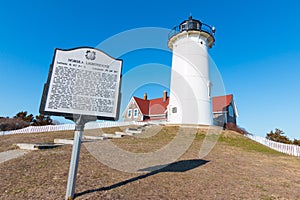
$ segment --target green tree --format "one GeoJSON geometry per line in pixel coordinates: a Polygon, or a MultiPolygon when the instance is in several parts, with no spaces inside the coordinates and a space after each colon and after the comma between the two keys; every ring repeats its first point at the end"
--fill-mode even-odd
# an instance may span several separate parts
{"type": "Polygon", "coordinates": [[[266,138],[273,141],[287,144],[291,144],[292,142],[288,137],[284,135],[285,133],[281,130],[276,128],[274,133],[272,130],[270,133],[267,133],[266,138]]]}
{"type": "Polygon", "coordinates": [[[29,122],[29,123],[33,122],[34,118],[32,114],[28,115],[27,112],[28,111],[22,111],[18,113],[12,118],[18,118],[24,120],[25,122],[29,122]]]}

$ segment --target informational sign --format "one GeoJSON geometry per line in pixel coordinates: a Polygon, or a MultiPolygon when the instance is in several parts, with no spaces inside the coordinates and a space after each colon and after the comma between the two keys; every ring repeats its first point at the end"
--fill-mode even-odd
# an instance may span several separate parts
{"type": "Polygon", "coordinates": [[[49,115],[63,116],[67,118],[71,118],[75,115],[93,116],[99,119],[106,119],[115,120],[118,118],[120,93],[120,87],[122,64],[122,60],[113,58],[98,49],[86,47],[82,47],[68,50],[55,49],[55,52],[48,76],[48,80],[44,87],[43,95],[40,108],[41,113],[49,115]]]}

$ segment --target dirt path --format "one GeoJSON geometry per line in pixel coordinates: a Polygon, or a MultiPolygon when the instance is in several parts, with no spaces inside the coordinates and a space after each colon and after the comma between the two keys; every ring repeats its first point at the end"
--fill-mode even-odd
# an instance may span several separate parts
{"type": "Polygon", "coordinates": [[[11,150],[3,152],[0,153],[0,163],[16,158],[17,158],[26,154],[27,152],[28,154],[28,151],[16,149],[17,150],[11,150]]]}

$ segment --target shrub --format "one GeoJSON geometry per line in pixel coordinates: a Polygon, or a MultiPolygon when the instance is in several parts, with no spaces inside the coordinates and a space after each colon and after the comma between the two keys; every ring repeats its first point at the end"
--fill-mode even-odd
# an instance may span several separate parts
{"type": "Polygon", "coordinates": [[[35,119],[32,114],[27,115],[27,111],[23,111],[18,113],[12,118],[7,118],[9,117],[3,118],[5,117],[0,117],[0,131],[7,131],[21,129],[30,126],[30,125],[35,126],[53,125],[54,124],[50,116],[46,116],[41,114],[36,116],[35,119]]]}
{"type": "Polygon", "coordinates": [[[8,131],[12,130],[21,129],[29,126],[30,124],[30,123],[23,120],[19,118],[4,118],[0,119],[0,130],[3,131],[8,131]]]}
{"type": "Polygon", "coordinates": [[[293,144],[296,145],[300,146],[300,139],[294,139],[293,144]]]}
{"type": "Polygon", "coordinates": [[[236,124],[232,123],[227,123],[225,127],[227,130],[231,130],[239,133],[244,135],[249,134],[251,134],[243,128],[237,126],[236,124]]]}

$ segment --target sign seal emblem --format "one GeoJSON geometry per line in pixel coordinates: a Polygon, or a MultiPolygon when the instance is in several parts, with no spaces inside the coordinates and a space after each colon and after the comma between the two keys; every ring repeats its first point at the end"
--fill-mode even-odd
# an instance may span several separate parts
{"type": "Polygon", "coordinates": [[[85,56],[88,60],[95,60],[96,58],[96,52],[95,51],[87,50],[85,56]]]}

